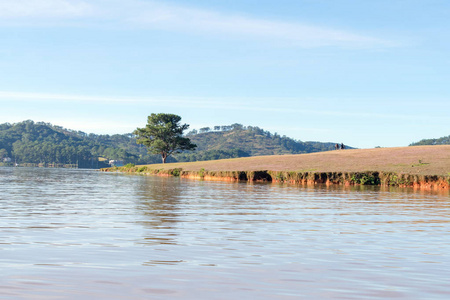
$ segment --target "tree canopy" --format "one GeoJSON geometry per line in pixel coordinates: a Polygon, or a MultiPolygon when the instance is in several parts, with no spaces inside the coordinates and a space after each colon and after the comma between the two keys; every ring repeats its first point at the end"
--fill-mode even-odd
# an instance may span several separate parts
{"type": "Polygon", "coordinates": [[[146,127],[142,128],[138,128],[133,132],[137,137],[136,143],[142,144],[148,147],[149,153],[160,154],[162,158],[162,162],[165,163],[167,158],[174,153],[178,153],[182,151],[193,150],[197,147],[192,143],[189,138],[183,136],[183,132],[189,128],[189,124],[180,124],[181,118],[180,116],[173,114],[168,114],[162,113],[156,114],[152,113],[148,118],[146,127]]]}

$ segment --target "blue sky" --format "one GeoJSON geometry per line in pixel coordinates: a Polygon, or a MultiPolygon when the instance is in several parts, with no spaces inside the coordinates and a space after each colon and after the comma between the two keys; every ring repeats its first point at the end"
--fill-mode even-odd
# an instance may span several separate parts
{"type": "Polygon", "coordinates": [[[0,123],[26,120],[43,121],[91,133],[127,133],[144,126],[149,114],[162,112],[179,114],[192,128],[239,123],[258,127],[304,141],[341,142],[360,148],[404,146],[421,139],[450,135],[450,38],[450,2],[446,0],[379,0],[375,1],[349,0],[167,0],[163,1],[143,0],[0,0],[0,123]]]}

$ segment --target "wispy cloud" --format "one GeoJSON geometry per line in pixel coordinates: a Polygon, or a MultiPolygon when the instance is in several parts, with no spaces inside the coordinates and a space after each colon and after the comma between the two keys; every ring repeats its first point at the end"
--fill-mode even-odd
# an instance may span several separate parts
{"type": "Polygon", "coordinates": [[[202,106],[202,105],[206,106],[212,102],[207,99],[191,97],[124,97],[102,96],[78,95],[44,93],[10,92],[12,91],[0,91],[0,101],[25,101],[48,102],[65,102],[88,103],[106,103],[127,105],[130,104],[158,104],[162,103],[171,105],[176,104],[184,104],[202,106]]]}
{"type": "Polygon", "coordinates": [[[314,101],[318,99],[297,99],[289,98],[285,99],[281,98],[272,99],[264,98],[245,98],[235,97],[229,98],[219,97],[215,98],[191,97],[121,97],[99,96],[40,93],[31,93],[4,91],[0,91],[0,101],[11,103],[11,101],[22,102],[27,101],[43,103],[45,102],[56,103],[68,102],[71,103],[104,103],[129,106],[133,105],[137,107],[168,107],[170,106],[192,108],[229,111],[242,111],[266,113],[274,113],[290,115],[290,114],[327,117],[339,119],[343,117],[350,119],[388,119],[412,121],[416,121],[420,120],[429,122],[430,120],[437,121],[447,120],[449,119],[436,116],[432,117],[423,113],[417,114],[384,113],[370,112],[363,110],[352,110],[354,111],[342,110],[308,109],[303,108],[301,103],[314,101]],[[285,103],[282,108],[277,104],[281,102],[285,103]]]}
{"type": "Polygon", "coordinates": [[[306,47],[311,47],[337,45],[367,46],[372,45],[382,45],[386,46],[392,43],[377,38],[345,31],[317,26],[305,25],[300,23],[261,19],[254,17],[235,14],[228,14],[215,11],[202,10],[179,6],[174,6],[164,5],[154,2],[147,4],[147,8],[134,15],[127,18],[127,22],[163,29],[199,33],[212,33],[222,35],[229,35],[243,37],[263,38],[272,40],[275,39],[306,47]]]}
{"type": "MultiPolygon", "coordinates": [[[[79,95],[55,94],[45,93],[30,93],[20,92],[0,91],[0,100],[27,100],[34,101],[32,100],[45,101],[59,101],[82,102],[106,102],[127,103],[143,101],[143,99],[132,98],[110,97],[93,96],[79,95]]],[[[146,99],[147,102],[151,99],[146,99]]]]}
{"type": "Polygon", "coordinates": [[[114,0],[110,1],[98,0],[87,1],[83,0],[0,0],[0,21],[11,20],[28,25],[38,22],[47,22],[68,20],[69,25],[75,19],[80,18],[84,20],[89,19],[91,24],[97,22],[103,26],[106,20],[108,24],[124,25],[155,30],[175,31],[190,34],[210,35],[230,38],[251,38],[261,40],[276,41],[303,47],[339,46],[350,47],[380,47],[393,46],[393,42],[359,33],[313,25],[275,20],[269,20],[247,15],[226,13],[212,10],[199,9],[180,5],[170,5],[163,2],[155,1],[130,0],[124,1],[114,0]]]}

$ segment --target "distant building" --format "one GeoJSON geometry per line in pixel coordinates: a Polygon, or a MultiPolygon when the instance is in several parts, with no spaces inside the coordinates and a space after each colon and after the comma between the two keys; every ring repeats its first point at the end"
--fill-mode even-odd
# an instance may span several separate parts
{"type": "Polygon", "coordinates": [[[113,167],[119,167],[124,166],[124,162],[120,160],[110,160],[109,163],[110,166],[113,167]]]}
{"type": "Polygon", "coordinates": [[[4,157],[6,158],[3,158],[3,162],[8,163],[12,161],[12,159],[8,157],[4,157]]]}

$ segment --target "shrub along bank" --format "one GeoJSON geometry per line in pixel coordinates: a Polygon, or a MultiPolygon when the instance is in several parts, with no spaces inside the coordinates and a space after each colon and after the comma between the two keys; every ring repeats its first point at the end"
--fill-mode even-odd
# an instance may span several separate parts
{"type": "Polygon", "coordinates": [[[148,166],[140,166],[128,165],[123,167],[107,168],[101,170],[107,172],[119,172],[145,175],[172,176],[186,178],[208,180],[243,181],[254,182],[279,182],[301,184],[353,185],[378,185],[387,186],[410,187],[425,189],[449,189],[450,183],[450,176],[401,174],[397,173],[372,171],[362,172],[310,172],[276,171],[265,170],[255,171],[209,171],[202,168],[198,171],[185,171],[181,168],[165,169],[154,169],[148,166]]]}

